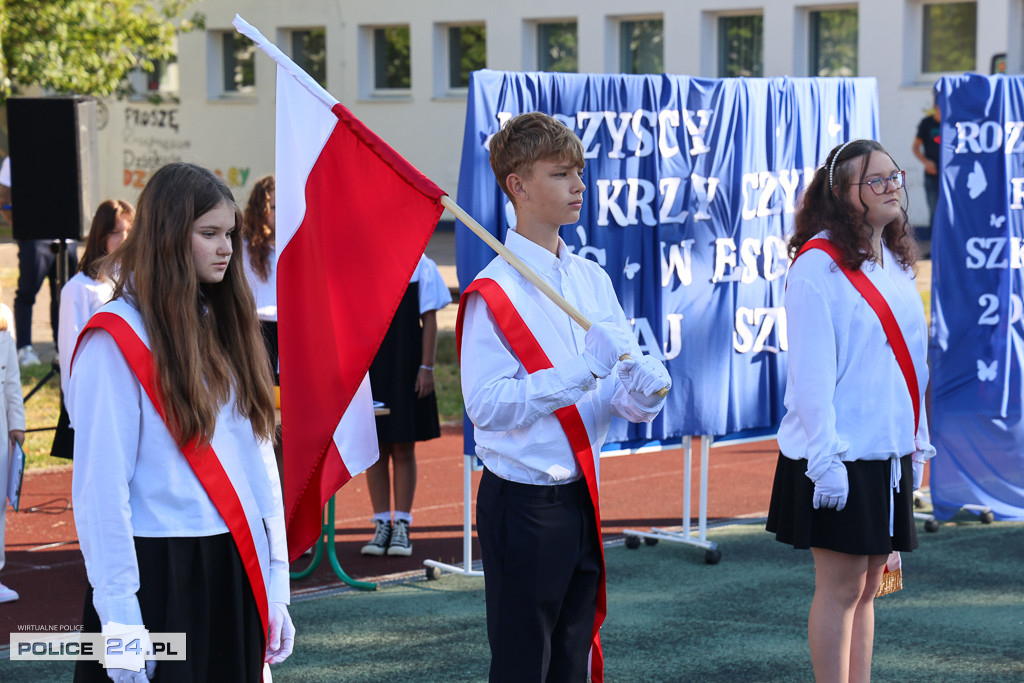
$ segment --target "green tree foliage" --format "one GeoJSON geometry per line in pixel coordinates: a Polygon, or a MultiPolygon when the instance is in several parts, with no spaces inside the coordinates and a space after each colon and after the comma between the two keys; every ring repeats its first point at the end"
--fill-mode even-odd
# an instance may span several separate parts
{"type": "Polygon", "coordinates": [[[59,93],[93,95],[123,94],[127,92],[125,77],[135,66],[152,72],[158,60],[169,60],[173,57],[174,33],[203,27],[203,17],[197,14],[188,19],[181,18],[192,0],[164,0],[160,2],[145,2],[141,0],[0,0],[0,100],[17,92],[19,87],[36,86],[59,93]]]}

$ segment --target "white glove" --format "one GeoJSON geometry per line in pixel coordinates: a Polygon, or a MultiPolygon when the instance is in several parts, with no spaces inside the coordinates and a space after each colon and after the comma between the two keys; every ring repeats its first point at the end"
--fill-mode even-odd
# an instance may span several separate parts
{"type": "Polygon", "coordinates": [[[157,663],[155,659],[144,659],[147,653],[152,652],[153,646],[148,632],[144,626],[131,626],[109,621],[102,629],[103,636],[121,638],[123,648],[116,654],[112,655],[108,654],[106,659],[108,663],[121,666],[112,666],[105,669],[108,676],[116,683],[145,683],[154,677],[157,663]],[[135,666],[136,661],[142,670],[135,670],[124,666],[135,666]],[[138,650],[131,642],[138,638],[138,650]],[[131,651],[127,648],[132,645],[131,651]]]}
{"type": "Polygon", "coordinates": [[[271,664],[276,664],[285,660],[292,653],[295,635],[295,629],[287,608],[286,604],[272,601],[269,605],[269,623],[267,648],[264,662],[271,664]]]}
{"type": "Polygon", "coordinates": [[[665,366],[656,358],[647,354],[638,360],[631,360],[621,362],[618,366],[618,375],[624,387],[629,390],[634,400],[645,407],[652,408],[665,399],[657,393],[662,389],[671,387],[671,379],[665,366]]]}
{"type": "Polygon", "coordinates": [[[837,511],[843,510],[846,504],[849,490],[848,476],[846,468],[840,457],[836,455],[823,475],[814,482],[814,489],[812,498],[814,510],[824,508],[829,509],[833,508],[837,511]]]}
{"type": "Polygon", "coordinates": [[[923,461],[912,460],[913,484],[913,491],[920,489],[923,481],[924,465],[923,461]]]}
{"type": "Polygon", "coordinates": [[[592,374],[599,378],[607,377],[621,356],[629,354],[631,350],[629,334],[612,323],[594,323],[587,332],[585,339],[585,350],[582,354],[592,374]]]}

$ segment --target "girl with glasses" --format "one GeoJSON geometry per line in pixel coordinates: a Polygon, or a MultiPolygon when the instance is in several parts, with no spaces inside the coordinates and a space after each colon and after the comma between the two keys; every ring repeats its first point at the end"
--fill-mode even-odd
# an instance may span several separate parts
{"type": "Polygon", "coordinates": [[[915,242],[907,217],[902,171],[878,141],[856,140],[833,149],[806,189],[788,248],[794,260],[789,271],[785,301],[789,333],[789,360],[784,415],[778,434],[780,450],[766,528],[782,542],[812,551],[815,569],[815,590],[808,621],[808,638],[816,681],[869,681],[874,633],[873,601],[880,584],[887,557],[894,551],[908,552],[917,547],[911,493],[921,485],[924,462],[933,455],[925,411],[927,329],[922,302],[914,284],[915,242]],[[902,368],[893,349],[895,345],[868,298],[878,295],[885,301],[908,353],[902,368]]]}

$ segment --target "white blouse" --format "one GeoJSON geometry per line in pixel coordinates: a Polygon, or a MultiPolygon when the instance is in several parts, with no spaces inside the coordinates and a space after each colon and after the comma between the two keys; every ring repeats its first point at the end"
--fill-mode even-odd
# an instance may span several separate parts
{"type": "Polygon", "coordinates": [[[106,280],[98,281],[79,271],[62,287],[60,295],[58,351],[62,390],[66,394],[68,390],[68,382],[71,366],[71,360],[79,334],[93,314],[104,304],[109,301],[113,293],[113,284],[106,280]]]}
{"type": "Polygon", "coordinates": [[[913,406],[905,380],[875,312],[823,250],[809,249],[798,258],[789,271],[785,301],[789,342],[787,385],[784,402],[787,412],[782,420],[778,434],[779,449],[787,458],[808,460],[807,476],[816,481],[825,471],[835,453],[845,461],[889,459],[917,452],[919,458],[929,458],[936,452],[930,443],[924,399],[929,379],[927,360],[928,335],[922,300],[915,287],[914,276],[899,265],[891,252],[883,246],[883,266],[866,260],[861,268],[888,303],[905,339],[917,376],[921,422],[915,435],[913,406]]]}

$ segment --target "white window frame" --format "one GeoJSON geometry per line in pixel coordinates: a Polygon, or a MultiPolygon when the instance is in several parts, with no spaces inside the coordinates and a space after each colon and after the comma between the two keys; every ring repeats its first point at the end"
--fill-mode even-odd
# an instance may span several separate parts
{"type": "Polygon", "coordinates": [[[229,90],[224,87],[225,71],[226,66],[223,59],[224,40],[226,36],[240,36],[234,29],[227,30],[211,29],[207,33],[207,82],[208,98],[212,100],[244,100],[249,101],[255,99],[258,83],[256,68],[257,61],[254,56],[254,82],[252,86],[245,86],[237,90],[229,90]]]}
{"type": "Polygon", "coordinates": [[[610,18],[608,44],[612,47],[607,51],[606,68],[609,73],[631,74],[632,72],[622,72],[622,65],[624,58],[622,51],[622,36],[623,24],[648,21],[660,21],[662,25],[662,60],[664,68],[666,56],[665,14],[661,13],[653,14],[625,15],[610,18]]]}
{"type": "Polygon", "coordinates": [[[408,100],[412,98],[412,86],[415,75],[412,46],[414,38],[411,23],[396,23],[392,24],[381,24],[363,25],[359,27],[358,35],[359,73],[359,93],[361,98],[375,100],[408,100]],[[377,88],[376,83],[376,57],[375,30],[390,28],[405,28],[409,30],[410,38],[410,86],[406,88],[377,88]]]}
{"type": "MultiPolygon", "coordinates": [[[[917,0],[908,10],[908,29],[905,42],[907,53],[905,57],[905,63],[910,79],[913,83],[930,85],[943,76],[951,74],[959,74],[965,71],[979,71],[978,64],[978,28],[979,4],[978,0],[917,0]],[[962,71],[924,72],[923,51],[925,41],[924,30],[924,12],[926,6],[946,4],[956,4],[963,2],[974,2],[976,17],[974,65],[970,68],[962,71]]],[[[980,71],[987,71],[988,64],[980,71]]]]}
{"type": "Polygon", "coordinates": [[[860,53],[859,49],[861,9],[855,2],[849,4],[827,5],[812,6],[800,8],[794,33],[794,73],[800,76],[816,76],[812,71],[811,58],[812,43],[810,33],[812,24],[811,17],[812,13],[821,12],[851,10],[856,10],[858,18],[858,55],[856,68],[858,75],[860,71],[860,53]]]}
{"type": "MultiPolygon", "coordinates": [[[[576,25],[577,31],[577,69],[575,73],[579,73],[579,21],[578,17],[569,16],[526,20],[524,28],[523,53],[523,70],[541,71],[542,67],[539,58],[540,45],[539,34],[542,25],[571,23],[576,25]]],[[[574,73],[572,72],[554,72],[558,73],[574,73]]]]}
{"type": "Polygon", "coordinates": [[[140,65],[132,69],[128,74],[128,79],[133,91],[130,98],[137,101],[145,100],[154,95],[162,97],[176,97],[179,92],[179,66],[176,57],[172,61],[162,60],[153,60],[158,72],[158,88],[152,91],[148,88],[151,72],[144,71],[140,65]]]}
{"type": "MultiPolygon", "coordinates": [[[[452,54],[450,42],[450,28],[484,27],[485,45],[487,41],[487,25],[484,20],[478,21],[466,21],[439,23],[434,24],[433,58],[434,64],[433,93],[435,98],[446,99],[464,99],[468,97],[468,86],[453,86],[450,81],[450,61],[452,54]]],[[[487,60],[485,56],[485,69],[487,60]]]]}
{"type": "MultiPolygon", "coordinates": [[[[295,33],[315,31],[323,31],[325,44],[325,81],[329,82],[330,72],[330,56],[328,48],[327,27],[322,25],[302,25],[279,28],[277,32],[278,42],[276,44],[286,46],[285,52],[297,63],[296,56],[294,49],[293,37],[295,33]]],[[[325,82],[324,87],[328,88],[325,82]]]]}
{"type": "MultiPolygon", "coordinates": [[[[720,75],[720,41],[721,27],[720,20],[731,18],[761,16],[763,20],[766,14],[762,8],[751,8],[751,9],[723,12],[716,12],[706,13],[705,17],[709,20],[704,22],[705,36],[711,36],[710,40],[703,41],[710,47],[710,53],[705,52],[705,66],[707,70],[707,74],[714,78],[725,77],[720,75]]],[[[763,22],[762,27],[761,47],[762,51],[761,60],[763,73],[765,66],[766,35],[763,22]]],[[[804,54],[805,70],[807,61],[805,49],[804,54]]],[[[758,75],[753,77],[764,77],[765,73],[758,75]]]]}

